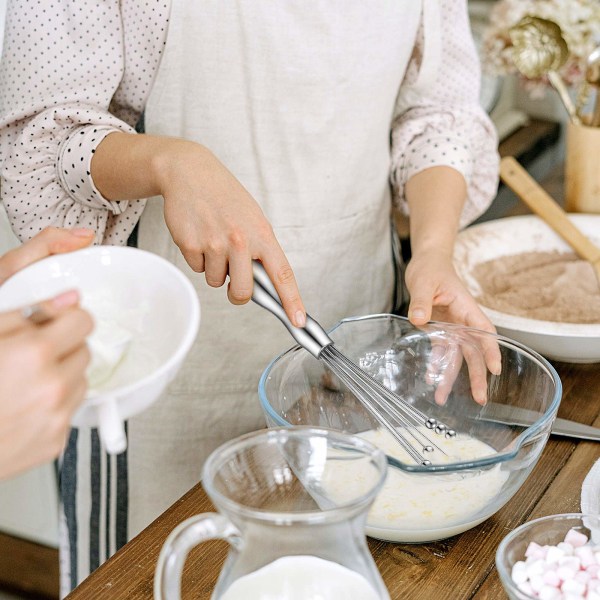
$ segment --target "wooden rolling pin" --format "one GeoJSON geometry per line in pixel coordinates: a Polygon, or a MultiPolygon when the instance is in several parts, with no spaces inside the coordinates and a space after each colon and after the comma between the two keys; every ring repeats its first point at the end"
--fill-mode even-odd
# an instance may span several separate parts
{"type": "Polygon", "coordinates": [[[545,222],[569,244],[581,258],[591,263],[600,285],[600,249],[574,225],[563,210],[551,197],[529,174],[513,157],[506,157],[501,160],[500,169],[500,175],[503,182],[537,215],[545,222]]]}

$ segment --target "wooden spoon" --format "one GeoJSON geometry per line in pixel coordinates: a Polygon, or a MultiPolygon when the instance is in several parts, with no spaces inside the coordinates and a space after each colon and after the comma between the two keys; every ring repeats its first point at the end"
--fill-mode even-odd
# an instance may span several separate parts
{"type": "Polygon", "coordinates": [[[581,258],[591,263],[600,286],[600,249],[573,224],[563,210],[513,157],[506,157],[501,160],[500,169],[500,175],[503,181],[525,204],[567,242],[581,258]]]}

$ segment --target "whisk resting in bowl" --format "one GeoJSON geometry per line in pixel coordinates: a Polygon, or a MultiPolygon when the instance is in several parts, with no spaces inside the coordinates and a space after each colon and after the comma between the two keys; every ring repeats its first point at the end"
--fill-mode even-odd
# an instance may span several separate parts
{"type": "Polygon", "coordinates": [[[307,314],[305,327],[299,328],[294,326],[285,313],[276,290],[260,262],[253,261],[254,286],[252,300],[279,318],[297,342],[317,359],[322,360],[374,418],[389,432],[417,464],[430,465],[431,461],[426,457],[435,451],[445,454],[420,428],[448,437],[454,437],[456,432],[434,418],[427,415],[388,389],[381,383],[360,368],[346,356],[337,350],[332,340],[321,326],[307,314]]]}

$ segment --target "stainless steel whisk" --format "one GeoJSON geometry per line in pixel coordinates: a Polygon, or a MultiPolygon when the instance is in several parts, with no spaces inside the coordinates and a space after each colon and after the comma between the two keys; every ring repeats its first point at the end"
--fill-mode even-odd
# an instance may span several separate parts
{"type": "Polygon", "coordinates": [[[417,464],[430,465],[431,461],[426,456],[435,451],[446,453],[417,427],[423,426],[439,435],[454,437],[457,433],[442,423],[418,410],[405,400],[389,390],[381,383],[361,369],[335,347],[334,343],[321,326],[307,314],[305,327],[299,328],[294,326],[285,313],[276,290],[262,265],[254,260],[253,265],[254,284],[252,300],[279,318],[297,342],[316,358],[323,361],[354,395],[374,418],[385,427],[417,464]]]}

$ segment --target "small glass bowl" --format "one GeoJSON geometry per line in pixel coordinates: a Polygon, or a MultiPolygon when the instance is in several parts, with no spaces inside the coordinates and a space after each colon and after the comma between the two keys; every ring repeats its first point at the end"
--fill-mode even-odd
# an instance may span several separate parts
{"type": "Polygon", "coordinates": [[[555,545],[563,541],[569,530],[574,529],[592,539],[594,543],[600,543],[600,516],[584,515],[580,513],[566,513],[539,518],[525,523],[514,530],[505,537],[499,546],[496,555],[496,564],[500,579],[508,597],[512,600],[535,600],[534,597],[521,591],[514,582],[511,575],[513,565],[519,561],[525,560],[525,552],[529,543],[534,542],[540,545],[555,545]]]}

